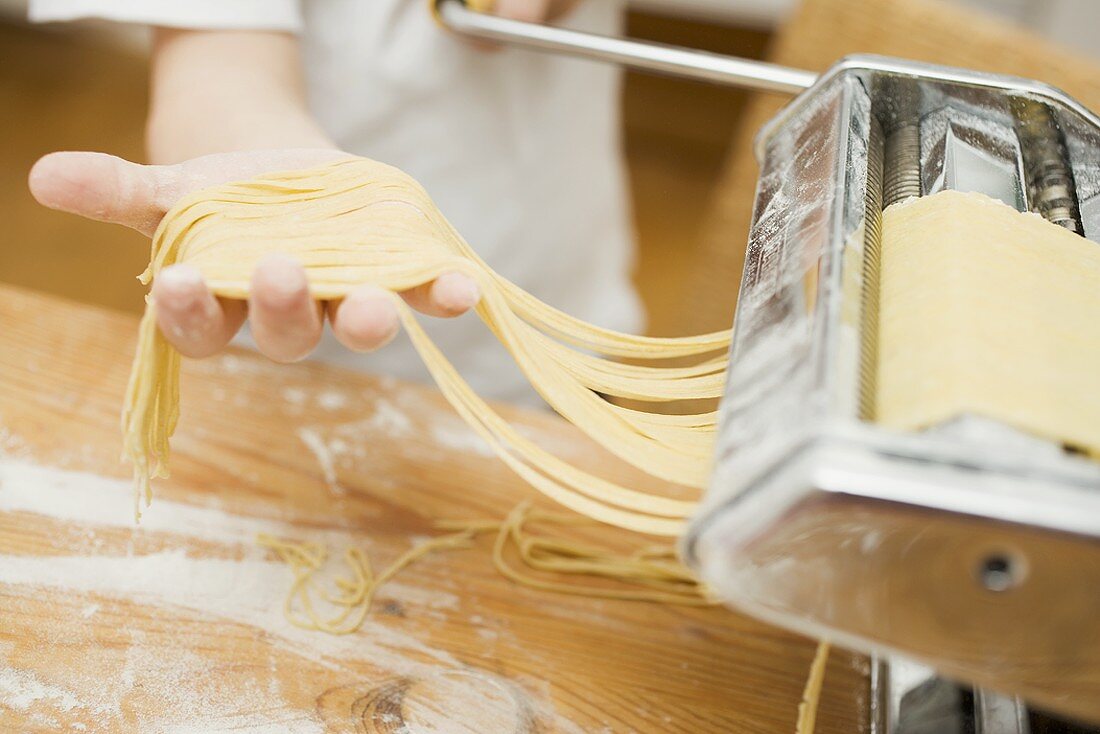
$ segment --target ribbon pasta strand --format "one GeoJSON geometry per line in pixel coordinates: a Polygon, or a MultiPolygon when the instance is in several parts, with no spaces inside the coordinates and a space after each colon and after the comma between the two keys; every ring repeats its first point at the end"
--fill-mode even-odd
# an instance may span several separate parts
{"type": "MultiPolygon", "coordinates": [[[[538,490],[568,508],[598,520],[640,532],[672,537],[679,535],[708,477],[716,419],[713,410],[691,415],[667,415],[659,409],[668,401],[718,398],[723,390],[729,330],[692,337],[660,338],[629,335],[588,324],[543,303],[492,270],[446,220],[417,182],[397,169],[365,158],[348,158],[318,168],[278,173],[202,190],[183,199],[167,213],[154,235],[149,266],[140,279],[148,285],[165,266],[185,262],[199,269],[214,294],[232,298],[247,298],[251,273],[264,254],[286,253],[303,263],[315,299],[337,299],[360,284],[373,284],[392,292],[403,326],[446,399],[508,466],[538,490]],[[464,272],[478,284],[482,297],[476,311],[548,404],[606,450],[654,477],[695,491],[689,500],[625,487],[577,468],[524,438],[471,388],[422,329],[413,313],[396,294],[452,271],[464,272]],[[626,398],[637,402],[629,409],[608,398],[626,398]]],[[[156,329],[156,299],[148,297],[123,411],[124,453],[134,465],[136,513],[150,498],[151,478],[167,476],[170,438],[179,420],[179,354],[156,329]]]]}

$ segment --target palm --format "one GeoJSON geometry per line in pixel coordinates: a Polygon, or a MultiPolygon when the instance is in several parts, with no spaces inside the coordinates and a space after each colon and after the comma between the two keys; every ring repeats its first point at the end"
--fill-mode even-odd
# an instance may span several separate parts
{"type": "MultiPolygon", "coordinates": [[[[294,361],[309,354],[319,341],[326,313],[339,340],[351,349],[362,352],[380,347],[395,334],[399,325],[396,310],[388,295],[370,286],[360,286],[340,302],[315,303],[310,296],[306,273],[298,263],[275,255],[257,265],[247,302],[214,298],[197,270],[184,264],[163,269],[154,284],[158,323],[164,336],[187,356],[204,357],[221,350],[249,316],[258,349],[276,361],[294,361]]],[[[332,149],[286,149],[212,154],[169,166],[144,166],[102,153],[66,152],[49,154],[35,163],[28,180],[34,197],[44,205],[97,220],[121,224],[151,235],[168,210],[181,198],[197,190],[280,170],[310,168],[348,155],[332,149]]],[[[478,300],[477,288],[468,277],[454,273],[443,275],[434,282],[402,294],[413,307],[435,316],[457,316],[472,307],[478,300]]]]}

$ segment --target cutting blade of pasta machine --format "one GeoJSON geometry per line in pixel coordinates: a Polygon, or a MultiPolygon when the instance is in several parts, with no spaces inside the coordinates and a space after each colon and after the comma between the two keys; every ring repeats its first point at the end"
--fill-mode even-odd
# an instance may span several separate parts
{"type": "Polygon", "coordinates": [[[1032,716],[1018,698],[1083,719],[1100,721],[1100,464],[994,421],[967,414],[920,433],[888,432],[873,423],[875,345],[865,321],[875,317],[874,264],[882,209],[895,201],[948,189],[980,192],[1100,242],[1100,119],[1057,89],[1028,80],[870,56],[845,58],[820,77],[779,66],[484,16],[467,10],[460,0],[437,0],[443,25],[467,35],[736,86],[801,94],[759,133],[755,150],[761,168],[739,300],[711,485],[683,543],[686,560],[732,605],[768,621],[875,655],[872,728],[876,734],[950,730],[1023,734],[1032,716]],[[917,659],[946,675],[1011,693],[1007,696],[948,684],[896,655],[917,659]]]}

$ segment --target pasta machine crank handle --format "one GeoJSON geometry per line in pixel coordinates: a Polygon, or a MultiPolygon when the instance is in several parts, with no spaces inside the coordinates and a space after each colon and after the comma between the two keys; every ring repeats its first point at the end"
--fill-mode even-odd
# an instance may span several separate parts
{"type": "Polygon", "coordinates": [[[650,42],[644,42],[507,19],[471,10],[463,0],[434,0],[437,17],[444,26],[455,33],[472,38],[507,43],[532,49],[566,54],[583,58],[619,64],[632,68],[742,88],[789,94],[796,94],[812,86],[818,76],[814,73],[770,63],[650,42]]]}

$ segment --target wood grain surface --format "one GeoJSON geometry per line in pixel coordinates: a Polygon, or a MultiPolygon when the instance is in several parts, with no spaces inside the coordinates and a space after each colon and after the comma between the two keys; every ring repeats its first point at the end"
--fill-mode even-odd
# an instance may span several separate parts
{"type": "MultiPolygon", "coordinates": [[[[291,573],[255,544],[256,532],[326,542],[333,551],[355,543],[381,566],[433,531],[435,519],[498,516],[532,492],[489,453],[431,389],[309,364],[278,366],[242,351],[184,365],[182,421],[176,437],[172,479],[161,481],[140,526],[132,522],[130,484],[119,462],[118,414],[136,332],[135,318],[12,288],[0,288],[0,732],[480,732],[791,732],[814,643],[720,608],[692,609],[559,596],[516,587],[493,571],[487,544],[420,561],[381,589],[374,609],[360,632],[342,638],[294,628],[281,615],[291,573]]],[[[865,662],[839,651],[830,661],[818,731],[857,733],[867,715],[865,662]]],[[[559,455],[623,476],[571,428],[548,413],[503,409],[525,431],[559,455]]],[[[631,541],[623,530],[588,529],[609,540],[631,541]]]]}

